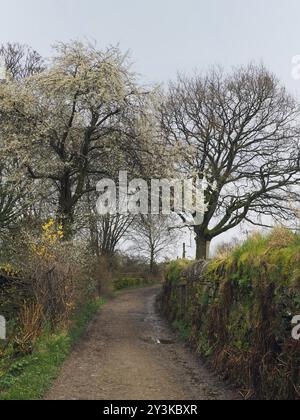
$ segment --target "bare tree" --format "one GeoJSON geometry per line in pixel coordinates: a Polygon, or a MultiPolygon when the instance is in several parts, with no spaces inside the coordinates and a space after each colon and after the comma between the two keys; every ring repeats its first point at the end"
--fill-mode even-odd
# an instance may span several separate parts
{"type": "Polygon", "coordinates": [[[133,220],[132,216],[127,216],[118,214],[114,215],[107,215],[101,216],[97,215],[93,216],[91,213],[90,218],[90,240],[93,248],[97,256],[112,257],[116,253],[117,247],[122,239],[124,238],[128,231],[131,225],[133,220]]]}
{"type": "Polygon", "coordinates": [[[88,243],[93,253],[97,257],[108,257],[108,259],[115,256],[121,241],[125,239],[135,217],[129,214],[127,215],[109,213],[105,214],[99,214],[96,205],[98,197],[98,194],[94,192],[89,192],[81,201],[78,207],[77,207],[75,216],[76,224],[75,229],[79,237],[82,237],[88,243]]]}
{"type": "MultiPolygon", "coordinates": [[[[295,100],[281,86],[275,76],[271,74],[262,66],[249,65],[245,68],[240,68],[227,75],[221,69],[214,69],[205,76],[179,77],[177,83],[171,84],[166,102],[162,108],[161,119],[163,130],[168,142],[182,149],[181,171],[200,180],[207,179],[208,185],[206,200],[208,207],[202,224],[193,226],[196,236],[198,259],[208,257],[208,245],[212,239],[246,221],[257,226],[269,226],[265,216],[270,216],[277,221],[289,221],[296,215],[290,203],[300,198],[297,189],[300,179],[298,132],[296,126],[299,115],[299,107],[295,100]]],[[[183,223],[187,219],[182,215],[183,223]]]]}
{"type": "Polygon", "coordinates": [[[14,80],[24,79],[25,78],[41,72],[45,69],[45,63],[43,59],[39,53],[28,46],[18,43],[8,43],[0,46],[0,57],[3,61],[8,77],[14,80]]]}
{"type": "Polygon", "coordinates": [[[135,220],[132,231],[132,235],[131,235],[134,245],[133,249],[141,255],[145,255],[149,261],[150,269],[150,273],[154,273],[158,258],[165,254],[166,257],[176,242],[177,236],[174,230],[170,230],[169,228],[171,224],[170,217],[161,215],[141,215],[135,220]]]}

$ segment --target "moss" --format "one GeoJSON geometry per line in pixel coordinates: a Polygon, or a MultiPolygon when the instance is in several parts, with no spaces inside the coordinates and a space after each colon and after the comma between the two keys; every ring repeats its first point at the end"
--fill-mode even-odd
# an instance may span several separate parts
{"type": "Polygon", "coordinates": [[[191,261],[180,259],[182,260],[177,260],[172,262],[168,264],[167,268],[166,277],[167,281],[171,282],[172,283],[177,283],[181,281],[183,272],[187,267],[191,265],[191,261]]]}
{"type": "Polygon", "coordinates": [[[299,399],[300,379],[300,344],[291,339],[292,326],[291,321],[292,314],[300,313],[300,236],[279,227],[268,235],[255,234],[229,254],[212,260],[197,282],[187,275],[188,305],[183,315],[182,298],[178,287],[182,279],[182,272],[186,267],[186,262],[177,262],[170,264],[167,274],[167,284],[164,301],[174,322],[189,322],[185,327],[190,333],[189,339],[202,356],[209,358],[217,370],[243,388],[249,396],[268,399],[299,399]]]}

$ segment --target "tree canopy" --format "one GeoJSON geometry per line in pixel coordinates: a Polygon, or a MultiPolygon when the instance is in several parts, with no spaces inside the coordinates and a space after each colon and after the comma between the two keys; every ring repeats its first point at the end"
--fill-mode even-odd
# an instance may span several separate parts
{"type": "Polygon", "coordinates": [[[299,140],[299,105],[285,90],[275,76],[261,66],[250,65],[239,69],[228,74],[217,68],[204,75],[197,75],[191,78],[180,76],[176,82],[171,84],[166,101],[161,108],[161,121],[166,140],[173,145],[179,145],[182,150],[182,158],[180,170],[201,180],[206,178],[208,182],[206,197],[208,208],[202,224],[194,226],[197,243],[197,258],[206,256],[207,244],[215,237],[237,226],[244,221],[256,226],[266,226],[267,215],[279,222],[289,222],[295,215],[295,207],[291,204],[300,198],[298,187],[300,179],[299,140]]]}

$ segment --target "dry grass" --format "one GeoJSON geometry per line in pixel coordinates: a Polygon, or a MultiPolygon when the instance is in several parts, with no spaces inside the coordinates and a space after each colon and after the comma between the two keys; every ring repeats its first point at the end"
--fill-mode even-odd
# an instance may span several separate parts
{"type": "Polygon", "coordinates": [[[19,317],[19,330],[18,335],[14,338],[13,343],[16,355],[24,355],[32,353],[36,340],[38,339],[42,332],[44,317],[43,310],[43,306],[39,304],[35,303],[25,303],[21,309],[19,317]]]}

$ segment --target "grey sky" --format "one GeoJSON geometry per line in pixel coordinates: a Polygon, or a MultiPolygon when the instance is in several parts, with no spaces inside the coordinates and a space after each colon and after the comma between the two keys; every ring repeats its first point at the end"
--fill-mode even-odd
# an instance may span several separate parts
{"type": "Polygon", "coordinates": [[[50,50],[50,45],[59,40],[82,39],[95,39],[100,46],[119,43],[123,51],[130,50],[136,71],[142,74],[145,81],[153,82],[166,81],[175,76],[178,69],[189,72],[197,68],[202,69],[214,63],[230,66],[252,60],[265,62],[285,83],[291,90],[300,92],[300,81],[294,82],[291,76],[291,57],[300,53],[300,0],[114,0],[110,1],[96,0],[0,0],[1,10],[0,41],[21,41],[31,45],[47,56],[50,50]]]}
{"type": "MultiPolygon", "coordinates": [[[[278,75],[291,91],[300,95],[300,82],[292,79],[292,57],[300,54],[300,0],[128,0],[4,0],[0,0],[1,11],[0,34],[0,42],[17,41],[30,44],[45,56],[50,55],[50,46],[57,41],[68,41],[72,39],[83,39],[96,40],[100,47],[119,43],[123,52],[130,51],[135,71],[141,74],[144,82],[165,82],[176,76],[177,71],[191,72],[197,68],[204,69],[213,64],[220,64],[227,67],[252,61],[263,62],[278,75]]],[[[234,234],[240,235],[239,228],[234,234]]]]}

